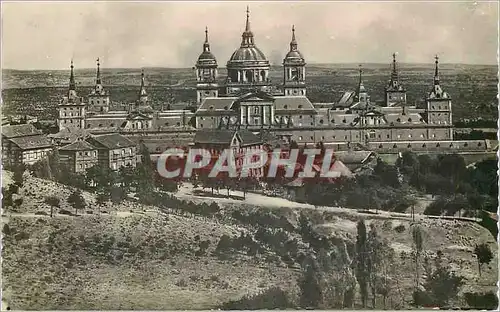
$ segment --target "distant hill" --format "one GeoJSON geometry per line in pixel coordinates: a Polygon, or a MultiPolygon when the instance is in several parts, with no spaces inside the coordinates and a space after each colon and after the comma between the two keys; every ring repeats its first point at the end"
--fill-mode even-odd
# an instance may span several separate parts
{"type": "MultiPolygon", "coordinates": [[[[440,64],[442,86],[453,98],[454,119],[481,117],[488,119],[494,118],[498,115],[495,107],[497,91],[497,66],[480,65],[440,64]]],[[[6,114],[23,114],[29,111],[33,114],[33,106],[38,107],[38,112],[45,118],[56,118],[55,106],[59,99],[65,92],[69,77],[69,70],[36,70],[32,71],[18,70],[3,70],[3,86],[2,94],[4,101],[6,114]]],[[[306,67],[308,90],[308,97],[314,102],[333,102],[338,100],[344,91],[356,89],[359,73],[357,64],[311,64],[306,67]]],[[[194,70],[190,68],[145,68],[146,80],[151,98],[155,103],[188,102],[196,101],[194,89],[196,82],[194,70]]],[[[129,102],[134,100],[140,83],[140,69],[115,69],[101,68],[104,86],[111,92],[111,102],[129,102]]],[[[433,64],[400,64],[400,78],[408,91],[408,102],[413,103],[422,102],[433,83],[433,64]]],[[[378,102],[383,101],[384,95],[383,90],[390,76],[390,64],[363,64],[364,83],[373,101],[378,102]]],[[[95,81],[95,69],[76,69],[75,74],[80,95],[87,95],[95,81]]],[[[283,72],[281,67],[272,67],[270,73],[271,81],[277,85],[281,85],[283,72]]],[[[219,71],[222,81],[226,71],[222,67],[219,71]]]]}

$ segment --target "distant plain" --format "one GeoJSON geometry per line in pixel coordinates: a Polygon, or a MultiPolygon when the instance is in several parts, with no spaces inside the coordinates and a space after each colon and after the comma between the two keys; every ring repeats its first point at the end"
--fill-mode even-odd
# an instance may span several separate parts
{"type": "MultiPolygon", "coordinates": [[[[69,70],[17,70],[3,69],[2,74],[2,83],[3,115],[23,114],[33,115],[43,119],[55,119],[57,105],[61,97],[66,93],[69,79],[69,70]]],[[[497,105],[497,67],[489,65],[440,64],[441,85],[452,97],[454,121],[481,117],[488,120],[496,120],[498,116],[497,105]]],[[[195,92],[196,78],[193,68],[145,68],[147,89],[153,106],[159,107],[171,104],[171,108],[178,108],[195,101],[195,92]]],[[[332,103],[338,100],[344,91],[355,90],[359,79],[359,69],[357,64],[314,64],[306,66],[307,94],[312,102],[332,103]]],[[[140,83],[141,69],[117,69],[101,68],[103,83],[109,93],[113,105],[133,102],[136,98],[140,83]]],[[[434,64],[399,64],[400,79],[407,90],[407,97],[410,104],[422,105],[426,96],[433,84],[434,64]]],[[[373,102],[381,102],[384,98],[384,87],[390,78],[391,64],[363,64],[363,82],[373,102]]],[[[81,69],[75,68],[78,95],[87,97],[95,81],[95,69],[81,69]]],[[[278,85],[282,84],[283,71],[282,67],[271,67],[270,77],[273,84],[278,85]]],[[[226,68],[219,68],[220,83],[224,81],[226,68]]]]}

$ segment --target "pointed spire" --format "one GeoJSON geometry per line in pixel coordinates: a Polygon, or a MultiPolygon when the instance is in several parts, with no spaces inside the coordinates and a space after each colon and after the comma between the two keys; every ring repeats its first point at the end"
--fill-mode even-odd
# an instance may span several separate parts
{"type": "Polygon", "coordinates": [[[295,28],[293,24],[292,26],[292,38],[290,44],[290,51],[296,51],[297,49],[297,45],[298,47],[295,35],[295,28]]]}
{"type": "Polygon", "coordinates": [[[392,84],[397,83],[398,77],[397,65],[396,58],[396,53],[393,53],[393,60],[392,65],[391,80],[392,84]]]}
{"type": "Polygon", "coordinates": [[[141,82],[140,93],[139,95],[140,97],[148,95],[147,94],[145,88],[145,82],[144,69],[142,69],[141,72],[141,82]]]}
{"type": "Polygon", "coordinates": [[[97,67],[96,80],[96,84],[99,85],[101,84],[100,67],[100,61],[98,57],[96,61],[97,63],[97,67]]]}
{"type": "Polygon", "coordinates": [[[203,45],[203,51],[208,52],[210,52],[210,46],[208,38],[208,28],[206,25],[205,34],[205,41],[203,45]]]}
{"type": "Polygon", "coordinates": [[[362,66],[360,63],[359,68],[359,81],[357,91],[358,100],[359,98],[361,93],[367,92],[366,91],[363,82],[362,75],[363,73],[362,66]]]}
{"type": "Polygon", "coordinates": [[[247,4],[246,17],[246,23],[245,32],[249,32],[251,31],[250,28],[250,22],[249,18],[250,10],[249,12],[249,7],[247,4]]]}
{"type": "Polygon", "coordinates": [[[70,77],[69,90],[71,91],[75,91],[76,87],[74,75],[74,68],[73,59],[71,59],[70,72],[70,77]]]}
{"type": "Polygon", "coordinates": [[[434,80],[434,84],[437,85],[439,84],[439,66],[438,68],[439,62],[439,58],[437,54],[435,57],[435,67],[434,80]]]}
{"type": "Polygon", "coordinates": [[[242,35],[242,40],[241,47],[251,47],[254,45],[254,41],[253,34],[250,27],[249,12],[250,14],[249,8],[247,5],[246,16],[246,23],[245,30],[242,35]]]}

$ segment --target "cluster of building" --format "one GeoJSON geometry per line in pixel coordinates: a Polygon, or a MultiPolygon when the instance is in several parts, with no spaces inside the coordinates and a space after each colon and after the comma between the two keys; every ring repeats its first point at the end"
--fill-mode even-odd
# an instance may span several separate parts
{"type": "MultiPolygon", "coordinates": [[[[143,143],[153,156],[161,154],[166,148],[202,144],[206,146],[208,137],[215,146],[221,137],[234,137],[234,133],[244,129],[266,144],[272,141],[281,144],[315,145],[321,143],[341,151],[355,148],[367,151],[396,152],[407,149],[420,151],[450,149],[485,150],[487,142],[453,141],[452,108],[451,96],[441,87],[438,57],[436,55],[433,82],[424,108],[408,104],[405,86],[400,83],[398,64],[394,53],[389,81],[384,89],[385,100],[382,105],[371,102],[363,81],[363,72],[360,66],[358,83],[354,91],[346,92],[337,102],[323,103],[312,103],[306,95],[306,60],[299,50],[294,26],[292,30],[289,50],[283,60],[283,81],[280,85],[273,84],[269,78],[270,64],[261,50],[256,46],[254,34],[251,29],[249,13],[247,8],[246,22],[240,46],[231,56],[226,65],[227,75],[223,80],[218,73],[218,61],[211,50],[207,28],[202,51],[196,63],[196,107],[176,110],[153,109],[149,100],[143,72],[135,101],[117,110],[113,105],[101,77],[99,59],[97,63],[96,82],[90,94],[83,98],[77,93],[72,61],[68,93],[61,100],[58,106],[58,119],[59,133],[49,136],[53,144],[59,146],[61,152],[81,152],[96,156],[82,156],[88,164],[98,160],[112,163],[110,154],[132,147],[130,142],[143,143]],[[111,140],[116,140],[120,146],[115,149],[111,140]]],[[[133,156],[122,164],[134,164],[133,156]]],[[[82,168],[75,164],[75,169],[82,168]]]]}

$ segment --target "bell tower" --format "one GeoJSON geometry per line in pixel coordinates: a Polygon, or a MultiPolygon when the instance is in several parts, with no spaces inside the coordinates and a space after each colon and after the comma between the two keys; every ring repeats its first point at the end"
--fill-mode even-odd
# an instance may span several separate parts
{"type": "Polygon", "coordinates": [[[292,26],[292,35],[289,52],[288,52],[283,61],[284,75],[284,81],[283,88],[285,96],[306,96],[305,70],[306,63],[302,55],[298,50],[298,46],[295,35],[295,28],[296,27],[292,26]]]}
{"type": "Polygon", "coordinates": [[[434,126],[438,126],[433,131],[435,132],[433,138],[438,139],[453,139],[452,112],[451,98],[449,94],[443,90],[440,84],[439,63],[439,59],[437,55],[435,57],[435,64],[434,81],[433,86],[427,97],[427,124],[434,126]],[[442,131],[438,131],[438,127],[442,129],[442,131]],[[444,136],[440,134],[444,132],[444,136]]]}
{"type": "Polygon", "coordinates": [[[206,26],[205,33],[205,40],[203,46],[203,50],[198,59],[195,66],[196,71],[197,83],[196,87],[197,91],[197,106],[199,106],[204,99],[208,97],[218,97],[218,89],[219,87],[216,80],[217,78],[217,61],[215,57],[210,50],[210,46],[208,36],[208,29],[206,26]]]}
{"type": "Polygon", "coordinates": [[[79,97],[76,91],[76,86],[74,74],[74,67],[72,59],[70,69],[70,76],[69,87],[67,95],[62,98],[59,103],[58,108],[59,114],[58,118],[58,122],[59,130],[66,129],[83,129],[85,126],[85,108],[86,106],[83,97],[79,97]]]}

